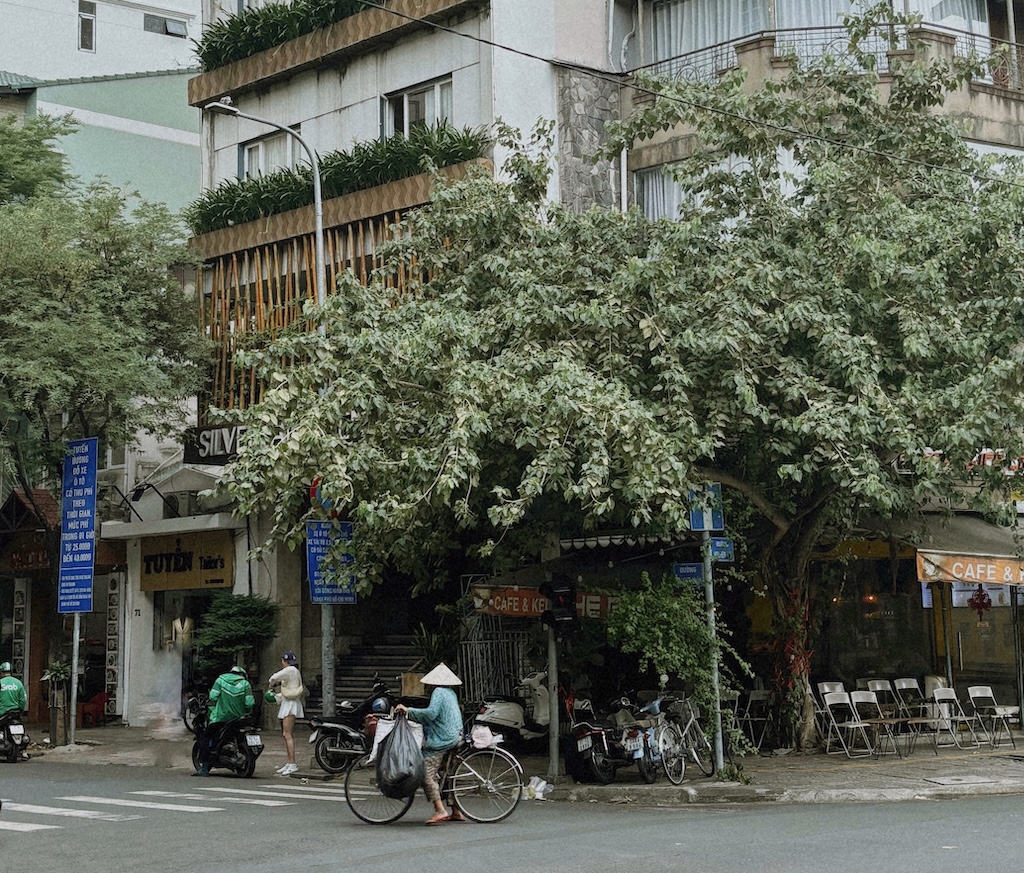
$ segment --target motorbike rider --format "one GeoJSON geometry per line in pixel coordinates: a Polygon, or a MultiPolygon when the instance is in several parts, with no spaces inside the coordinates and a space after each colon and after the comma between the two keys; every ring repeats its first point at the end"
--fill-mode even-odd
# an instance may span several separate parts
{"type": "Polygon", "coordinates": [[[0,666],[0,718],[12,711],[23,712],[27,709],[27,697],[25,689],[21,681],[12,675],[12,664],[8,661],[4,661],[0,666]]]}
{"type": "Polygon", "coordinates": [[[206,723],[202,725],[197,720],[196,727],[200,767],[192,776],[208,776],[210,771],[210,759],[212,751],[225,724],[248,715],[255,705],[255,698],[244,667],[234,665],[229,671],[220,675],[215,681],[208,696],[209,706],[206,723]]]}

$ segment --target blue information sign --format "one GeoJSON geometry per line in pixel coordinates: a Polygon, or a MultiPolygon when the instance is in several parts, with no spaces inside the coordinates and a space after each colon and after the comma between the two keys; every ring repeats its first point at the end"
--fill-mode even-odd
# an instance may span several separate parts
{"type": "Polygon", "coordinates": [[[722,537],[710,537],[710,553],[713,560],[721,562],[734,562],[734,544],[732,538],[722,537]]]}
{"type": "MultiPolygon", "coordinates": [[[[323,558],[338,540],[350,541],[353,536],[353,525],[348,522],[316,521],[306,521],[307,541],[307,570],[309,578],[311,602],[315,604],[327,605],[356,603],[355,580],[352,576],[346,577],[340,572],[331,580],[326,579],[323,569],[323,558]]],[[[354,558],[346,552],[342,557],[343,564],[350,564],[354,562],[354,558]]]]}
{"type": "Polygon", "coordinates": [[[58,592],[58,613],[92,612],[95,547],[95,514],[97,458],[97,437],[68,442],[63,471],[61,511],[61,535],[58,592]]]}
{"type": "Polygon", "coordinates": [[[721,487],[721,483],[708,483],[703,493],[690,492],[691,509],[690,516],[690,527],[692,531],[717,531],[724,530],[724,516],[721,487]]]}
{"type": "Polygon", "coordinates": [[[703,563],[673,563],[673,573],[676,578],[681,581],[694,582],[704,582],[703,567],[703,563]]]}

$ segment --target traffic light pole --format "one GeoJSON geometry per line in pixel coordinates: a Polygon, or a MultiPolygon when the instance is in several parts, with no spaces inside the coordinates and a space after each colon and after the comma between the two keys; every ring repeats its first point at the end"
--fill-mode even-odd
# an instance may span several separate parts
{"type": "Polygon", "coordinates": [[[713,565],[711,552],[710,533],[706,528],[702,533],[702,547],[704,567],[705,595],[708,628],[713,645],[712,654],[712,680],[715,729],[714,744],[716,772],[721,773],[724,765],[719,668],[719,657],[717,645],[714,587],[712,573],[713,565]]]}
{"type": "Polygon", "coordinates": [[[549,704],[549,767],[547,776],[552,782],[560,776],[559,745],[560,729],[560,702],[558,690],[557,642],[554,628],[549,626],[547,630],[548,640],[548,682],[549,704]]]}

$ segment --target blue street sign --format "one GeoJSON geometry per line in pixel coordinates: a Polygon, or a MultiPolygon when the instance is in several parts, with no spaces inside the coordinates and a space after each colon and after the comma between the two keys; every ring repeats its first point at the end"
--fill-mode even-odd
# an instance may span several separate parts
{"type": "Polygon", "coordinates": [[[724,516],[720,483],[708,483],[703,493],[690,492],[691,511],[690,516],[690,528],[694,531],[719,531],[724,530],[724,516]]]}
{"type": "Polygon", "coordinates": [[[712,560],[722,562],[732,562],[735,560],[734,555],[734,543],[730,538],[722,537],[711,537],[709,541],[710,545],[710,552],[712,560]]]}
{"type": "Polygon", "coordinates": [[[703,563],[673,563],[673,573],[676,578],[681,581],[692,582],[704,582],[703,567],[703,563]]]}
{"type": "MultiPolygon", "coordinates": [[[[338,540],[351,541],[353,534],[353,525],[348,522],[316,521],[306,521],[307,541],[307,568],[310,584],[311,603],[327,605],[356,603],[355,580],[353,576],[346,577],[340,570],[333,579],[326,580],[323,565],[324,556],[338,540]]],[[[346,565],[354,563],[354,558],[345,552],[342,557],[342,563],[346,565]]]]}
{"type": "Polygon", "coordinates": [[[68,441],[63,470],[61,510],[61,530],[57,609],[60,614],[92,611],[95,547],[95,518],[97,455],[98,438],[68,441]]]}

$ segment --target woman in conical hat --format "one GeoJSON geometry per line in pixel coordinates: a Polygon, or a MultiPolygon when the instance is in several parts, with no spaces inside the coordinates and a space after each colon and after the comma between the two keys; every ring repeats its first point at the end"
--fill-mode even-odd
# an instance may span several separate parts
{"type": "Polygon", "coordinates": [[[463,685],[461,680],[443,661],[422,677],[421,684],[433,686],[429,706],[425,708],[410,708],[400,703],[395,710],[406,713],[411,721],[421,723],[424,728],[423,752],[426,775],[424,790],[427,797],[434,805],[435,812],[425,823],[432,825],[450,821],[466,821],[453,802],[450,815],[440,797],[439,769],[445,752],[457,745],[462,736],[463,728],[462,714],[453,687],[463,685]]]}

